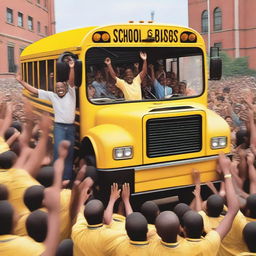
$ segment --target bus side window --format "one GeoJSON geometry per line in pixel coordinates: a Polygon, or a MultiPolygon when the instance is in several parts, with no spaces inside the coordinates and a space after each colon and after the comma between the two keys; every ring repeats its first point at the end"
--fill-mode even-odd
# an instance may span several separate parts
{"type": "Polygon", "coordinates": [[[28,83],[31,85],[33,85],[33,62],[28,62],[28,83]]]}
{"type": "Polygon", "coordinates": [[[38,88],[38,63],[36,60],[34,63],[34,87],[37,88],[38,88]]]}
{"type": "Polygon", "coordinates": [[[28,62],[24,63],[24,81],[28,82],[28,75],[27,77],[28,72],[27,67],[28,69],[28,63],[26,63],[28,62]]]}
{"type": "Polygon", "coordinates": [[[40,61],[39,63],[39,67],[40,83],[40,89],[47,90],[46,77],[46,61],[40,61]]]}
{"type": "Polygon", "coordinates": [[[47,61],[48,71],[48,91],[54,91],[54,60],[49,60],[47,61]]]}

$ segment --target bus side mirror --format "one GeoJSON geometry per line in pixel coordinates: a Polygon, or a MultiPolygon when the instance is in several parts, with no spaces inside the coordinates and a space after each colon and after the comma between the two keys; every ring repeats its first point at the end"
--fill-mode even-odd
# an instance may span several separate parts
{"type": "Polygon", "coordinates": [[[222,75],[222,61],[220,57],[219,56],[219,48],[217,47],[211,47],[210,54],[210,69],[209,80],[220,80],[222,75]]]}
{"type": "Polygon", "coordinates": [[[56,80],[57,82],[61,82],[68,81],[69,79],[69,75],[70,69],[68,63],[64,61],[64,58],[68,56],[71,56],[73,59],[75,63],[74,72],[75,70],[75,84],[78,88],[81,85],[82,81],[82,61],[80,61],[76,55],[70,52],[64,52],[64,53],[60,55],[57,61],[56,66],[56,74],[57,78],[56,80]]]}

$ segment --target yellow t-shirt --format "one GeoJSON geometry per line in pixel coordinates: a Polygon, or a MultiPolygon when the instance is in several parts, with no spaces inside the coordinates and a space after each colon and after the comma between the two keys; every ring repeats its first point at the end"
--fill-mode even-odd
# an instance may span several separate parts
{"type": "Polygon", "coordinates": [[[140,74],[138,74],[133,80],[132,84],[129,84],[122,79],[116,78],[116,86],[121,89],[124,95],[126,101],[127,100],[140,100],[142,99],[141,88],[141,81],[140,74]]]}
{"type": "Polygon", "coordinates": [[[254,218],[249,217],[245,216],[247,223],[251,222],[256,221],[256,219],[254,218]]]}
{"type": "Polygon", "coordinates": [[[61,192],[60,197],[60,235],[60,240],[64,240],[65,239],[70,238],[71,232],[71,222],[70,217],[69,210],[71,195],[71,190],[67,189],[63,189],[61,192]]]}
{"type": "Polygon", "coordinates": [[[184,239],[175,243],[168,243],[164,242],[160,239],[156,240],[155,240],[150,243],[150,251],[149,255],[152,256],[158,256],[171,255],[175,256],[190,255],[190,250],[191,250],[187,241],[184,239]]]}
{"type": "Polygon", "coordinates": [[[16,255],[21,256],[38,256],[42,254],[45,250],[45,246],[41,243],[39,243],[35,242],[32,238],[26,236],[20,237],[22,236],[10,235],[0,235],[0,255],[5,256],[12,256],[16,255]]]}
{"type": "Polygon", "coordinates": [[[113,255],[112,253],[119,243],[123,240],[125,236],[120,232],[107,228],[102,224],[92,226],[88,225],[81,211],[78,215],[76,224],[72,228],[72,233],[71,237],[74,243],[74,247],[73,251],[75,256],[93,256],[91,255],[104,256],[113,255]]]}
{"type": "Polygon", "coordinates": [[[10,150],[9,146],[6,142],[5,140],[1,135],[0,138],[0,154],[10,150]]]}
{"type": "Polygon", "coordinates": [[[112,221],[109,226],[108,224],[106,227],[115,230],[122,232],[125,234],[126,233],[125,226],[125,221],[126,217],[122,215],[118,214],[113,214],[112,221]]]}
{"type": "Polygon", "coordinates": [[[237,255],[238,256],[256,256],[256,253],[250,252],[243,252],[237,255]]]}
{"type": "Polygon", "coordinates": [[[128,237],[124,239],[123,239],[115,249],[113,256],[148,256],[150,252],[149,241],[138,242],[130,241],[128,237]]]}
{"type": "MultiPolygon", "coordinates": [[[[233,222],[231,229],[225,237],[221,242],[221,245],[219,251],[218,256],[231,256],[239,254],[239,253],[247,250],[246,244],[245,244],[243,240],[242,233],[243,229],[247,222],[245,216],[239,211],[236,216],[233,222]]],[[[209,230],[217,228],[220,222],[223,220],[224,216],[220,215],[222,216],[215,218],[207,216],[204,212],[199,212],[203,218],[206,232],[209,232],[209,230]]]]}
{"type": "Polygon", "coordinates": [[[189,255],[192,256],[205,256],[203,255],[210,256],[216,256],[218,252],[218,250],[220,246],[220,242],[221,242],[219,234],[216,231],[212,230],[206,236],[199,239],[194,239],[186,238],[188,248],[190,251],[189,255]]]}

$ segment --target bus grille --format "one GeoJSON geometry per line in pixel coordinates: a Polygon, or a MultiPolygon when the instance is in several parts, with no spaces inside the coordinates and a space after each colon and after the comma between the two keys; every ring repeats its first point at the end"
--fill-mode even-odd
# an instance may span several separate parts
{"type": "Polygon", "coordinates": [[[164,118],[149,119],[146,124],[147,154],[148,158],[160,157],[174,155],[196,152],[201,151],[202,145],[202,119],[201,115],[193,115],[189,116],[185,116],[164,118]]]}

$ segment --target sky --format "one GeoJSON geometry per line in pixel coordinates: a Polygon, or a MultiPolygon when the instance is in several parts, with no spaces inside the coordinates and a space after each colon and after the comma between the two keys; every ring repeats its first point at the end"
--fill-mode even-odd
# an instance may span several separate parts
{"type": "Polygon", "coordinates": [[[88,26],[103,25],[123,23],[126,23],[131,20],[136,21],[144,20],[145,21],[151,20],[151,14],[154,10],[154,22],[188,26],[188,0],[71,0],[55,0],[56,30],[56,32],[60,32],[72,29],[84,27],[88,26]]]}

